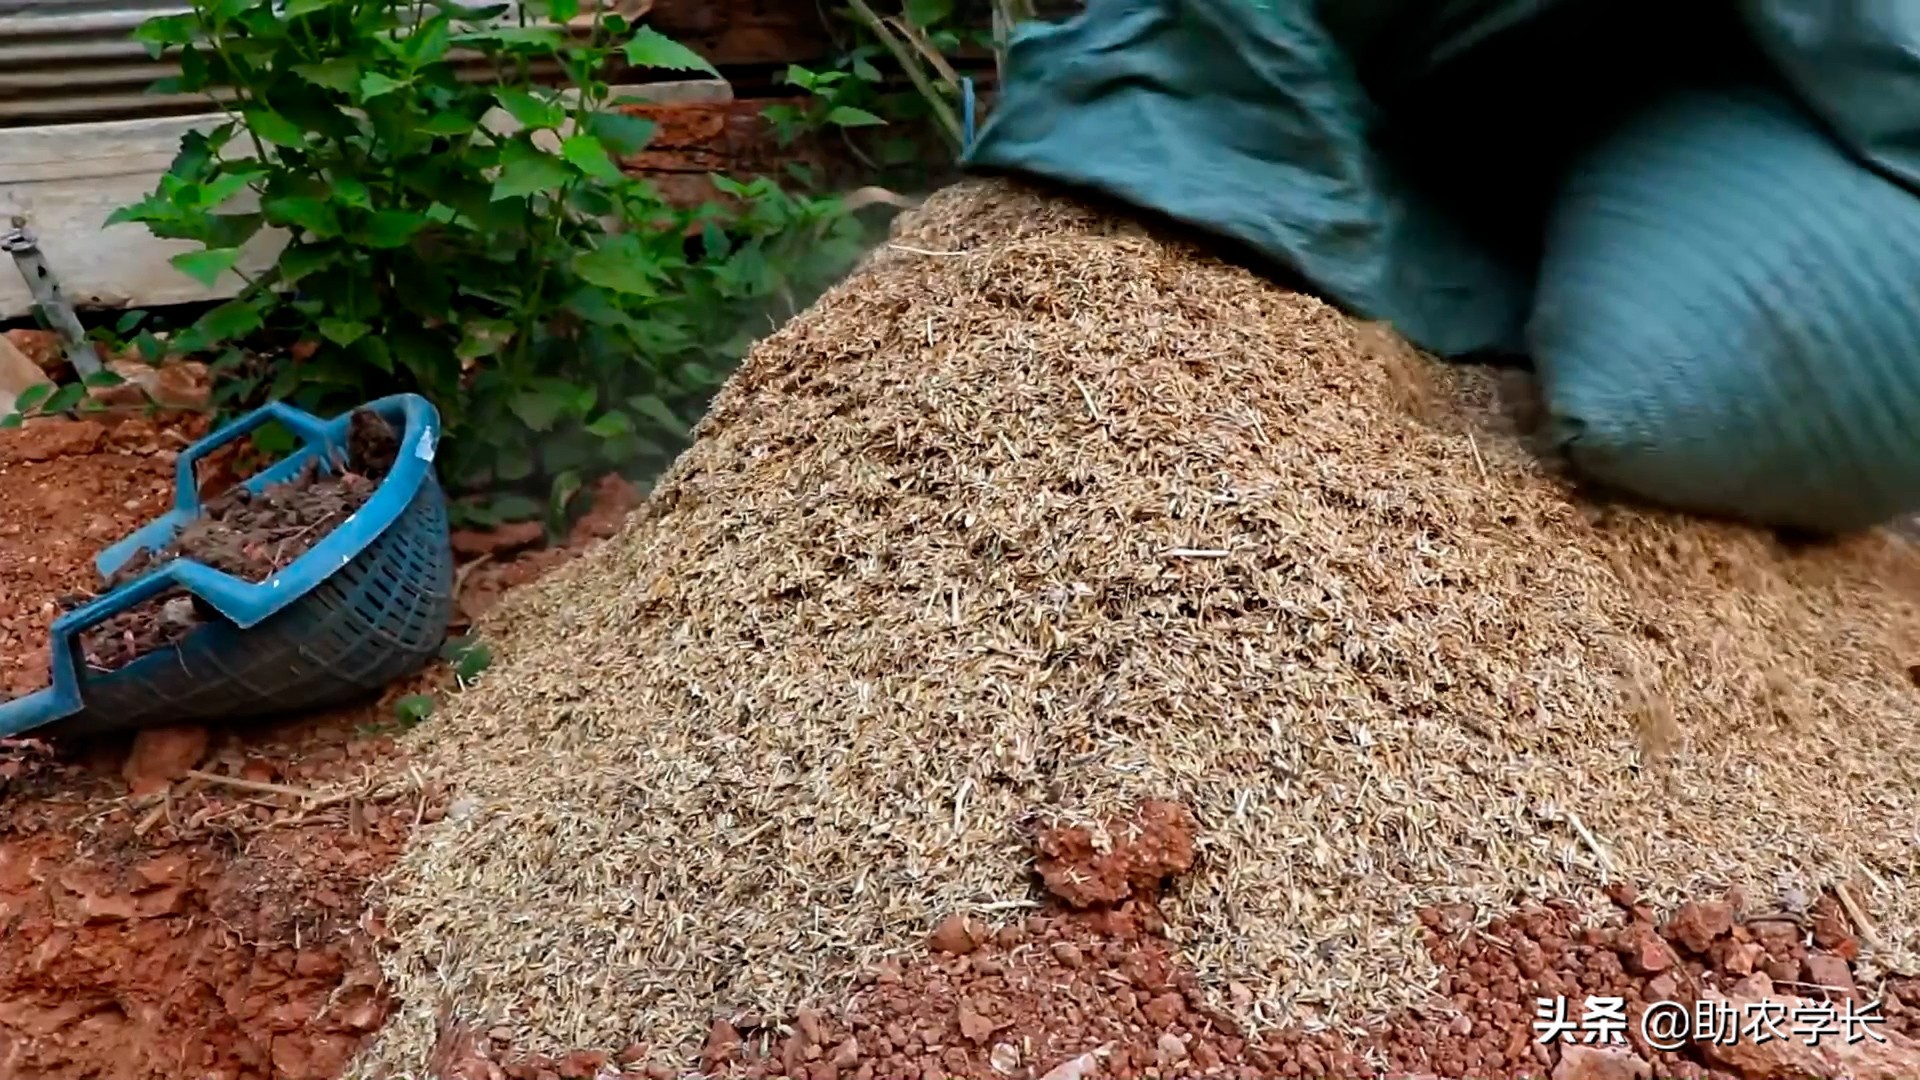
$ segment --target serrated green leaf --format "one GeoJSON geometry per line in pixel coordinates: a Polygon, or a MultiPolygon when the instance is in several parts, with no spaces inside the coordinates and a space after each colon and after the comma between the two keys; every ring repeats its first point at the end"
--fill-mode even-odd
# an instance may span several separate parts
{"type": "Polygon", "coordinates": [[[492,201],[552,191],[564,185],[571,177],[571,173],[562,162],[533,147],[520,143],[510,143],[503,150],[503,166],[492,188],[490,197],[492,201]]]}
{"type": "Polygon", "coordinates": [[[629,233],[602,238],[599,247],[576,254],[572,261],[572,269],[582,280],[612,291],[631,295],[652,296],[657,291],[651,277],[647,255],[638,238],[629,233]]]}
{"type": "Polygon", "coordinates": [[[884,119],[868,111],[848,106],[834,106],[827,114],[826,119],[829,124],[842,127],[857,127],[883,125],[887,123],[884,119]]]}
{"type": "Polygon", "coordinates": [[[580,13],[580,0],[551,0],[550,7],[550,17],[553,22],[563,24],[570,22],[580,13]]]}
{"type": "Polygon", "coordinates": [[[548,431],[571,404],[571,396],[554,388],[541,387],[520,391],[509,400],[509,408],[528,428],[536,432],[548,431]]]}
{"type": "Polygon", "coordinates": [[[452,36],[449,17],[443,13],[434,16],[414,29],[403,41],[401,51],[411,67],[416,68],[430,64],[444,57],[451,47],[452,36]]]}
{"type": "Polygon", "coordinates": [[[339,258],[338,252],[331,246],[312,244],[295,244],[284,249],[278,261],[281,283],[290,285],[315,272],[331,265],[339,258]]]}
{"type": "Polygon", "coordinates": [[[453,39],[455,44],[468,45],[483,45],[491,43],[509,46],[558,49],[562,43],[562,37],[557,30],[535,27],[501,27],[456,34],[453,39]]]}
{"type": "Polygon", "coordinates": [[[504,110],[527,129],[545,129],[559,127],[565,121],[565,112],[558,103],[525,90],[513,88],[503,88],[495,91],[496,99],[504,110]]]}
{"type": "Polygon", "coordinates": [[[931,28],[947,22],[953,15],[953,0],[906,0],[904,10],[909,21],[920,28],[931,28]]]}
{"type": "Polygon", "coordinates": [[[185,45],[193,41],[198,34],[198,23],[193,14],[179,14],[150,18],[144,21],[132,32],[134,40],[146,46],[150,55],[158,59],[167,47],[185,45]]]}
{"type": "Polygon", "coordinates": [[[157,217],[171,216],[174,211],[170,204],[149,198],[136,203],[116,208],[107,217],[104,222],[105,226],[127,223],[141,223],[157,217]]]}
{"type": "Polygon", "coordinates": [[[244,172],[227,173],[202,186],[196,201],[201,209],[215,209],[267,174],[262,170],[249,170],[244,172]]]}
{"type": "Polygon", "coordinates": [[[258,106],[245,109],[242,115],[247,126],[253,133],[266,142],[286,148],[299,149],[305,146],[305,132],[296,124],[281,114],[258,106]]]}
{"type": "Polygon", "coordinates": [[[853,62],[851,69],[854,76],[864,81],[876,83],[882,81],[882,76],[879,70],[872,65],[869,61],[860,57],[853,62]]]}
{"type": "Polygon", "coordinates": [[[656,126],[652,121],[622,113],[612,112],[600,112],[589,115],[586,122],[586,130],[598,138],[610,153],[622,156],[634,155],[644,149],[654,134],[656,126]]]}
{"type": "Polygon", "coordinates": [[[349,239],[375,249],[390,249],[406,245],[428,222],[424,215],[401,210],[383,210],[370,215],[364,225],[353,232],[349,239]]]}
{"type": "Polygon", "coordinates": [[[192,329],[201,337],[206,346],[241,337],[259,328],[262,324],[261,313],[251,304],[238,299],[221,305],[208,312],[195,322],[192,329]]]}
{"type": "Polygon", "coordinates": [[[372,209],[371,192],[363,182],[351,176],[337,176],[331,179],[331,188],[334,201],[342,205],[362,209],[372,209]]]}
{"type": "Polygon", "coordinates": [[[718,77],[719,73],[707,60],[694,51],[651,28],[643,26],[636,31],[626,44],[624,54],[629,64],[636,67],[683,71],[701,71],[718,77]]]}
{"type": "Polygon", "coordinates": [[[471,318],[462,323],[463,336],[454,353],[460,360],[471,360],[496,353],[512,339],[518,328],[508,320],[477,318],[471,318]]]}
{"type": "Polygon", "coordinates": [[[360,67],[355,61],[345,58],[333,58],[319,63],[299,64],[292,67],[293,72],[312,84],[346,93],[351,91],[360,83],[360,67]]]}
{"type": "Polygon", "coordinates": [[[169,260],[171,265],[206,286],[213,286],[221,276],[233,267],[241,254],[238,248],[219,248],[206,250],[186,252],[172,256],[169,260]]]}
{"type": "Polygon", "coordinates": [[[627,404],[638,412],[659,424],[666,429],[677,434],[684,434],[687,430],[685,423],[664,400],[656,395],[636,395],[627,399],[627,404]]]}
{"type": "Polygon", "coordinates": [[[286,14],[287,18],[296,18],[319,11],[323,10],[338,2],[338,0],[287,0],[286,14]]]}
{"type": "Polygon", "coordinates": [[[362,76],[359,84],[362,101],[370,101],[389,93],[402,89],[409,84],[404,80],[398,80],[377,72],[369,72],[362,76]]]}
{"type": "Polygon", "coordinates": [[[82,383],[71,383],[60,386],[40,407],[41,412],[50,414],[68,412],[87,397],[86,388],[82,383]]]}
{"type": "Polygon", "coordinates": [[[320,199],[307,197],[287,197],[267,201],[263,207],[269,218],[277,224],[299,228],[320,239],[336,237],[340,232],[339,222],[332,206],[320,199]]]}
{"type": "Polygon", "coordinates": [[[356,358],[384,373],[391,374],[394,370],[394,363],[392,351],[383,338],[376,336],[366,336],[357,340],[352,348],[356,358]]]}
{"type": "Polygon", "coordinates": [[[429,135],[444,136],[457,136],[473,130],[476,124],[462,114],[453,112],[439,112],[430,118],[417,129],[429,135]]]}
{"type": "Polygon", "coordinates": [[[0,430],[16,429],[23,426],[25,418],[17,408],[15,410],[0,417],[0,430]]]}
{"type": "Polygon", "coordinates": [[[586,176],[607,181],[619,181],[624,175],[597,138],[593,134],[581,133],[567,138],[562,145],[562,156],[586,176]]]}
{"type": "Polygon", "coordinates": [[[140,325],[148,316],[148,312],[138,309],[124,312],[115,324],[115,332],[122,335],[130,332],[140,325]]]}
{"type": "Polygon", "coordinates": [[[54,395],[56,388],[53,383],[38,383],[17,394],[14,407],[17,412],[23,414],[30,413],[40,408],[54,395]]]}
{"type": "Polygon", "coordinates": [[[634,427],[631,419],[626,413],[618,411],[609,411],[585,426],[585,430],[602,438],[610,438],[633,433],[634,427]]]}
{"type": "Polygon", "coordinates": [[[351,345],[369,332],[372,328],[364,322],[335,318],[322,318],[317,325],[320,333],[329,340],[344,348],[351,345]]]}
{"type": "Polygon", "coordinates": [[[123,376],[111,370],[101,369],[83,377],[82,382],[87,388],[103,389],[124,385],[127,381],[123,376]]]}

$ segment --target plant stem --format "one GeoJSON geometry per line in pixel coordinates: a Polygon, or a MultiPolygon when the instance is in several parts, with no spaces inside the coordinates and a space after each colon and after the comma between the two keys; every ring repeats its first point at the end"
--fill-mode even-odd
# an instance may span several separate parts
{"type": "Polygon", "coordinates": [[[963,130],[960,122],[950,105],[928,77],[919,60],[864,0],[849,0],[853,9],[875,34],[900,65],[934,112],[956,153],[963,149],[963,130]]]}

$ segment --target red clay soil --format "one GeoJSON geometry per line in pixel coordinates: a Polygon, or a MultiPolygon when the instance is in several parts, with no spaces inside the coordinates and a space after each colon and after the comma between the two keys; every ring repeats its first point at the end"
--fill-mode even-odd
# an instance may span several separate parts
{"type": "Polygon", "coordinates": [[[204,422],[161,425],[142,420],[126,420],[110,428],[102,423],[58,421],[39,423],[0,433],[0,558],[0,698],[31,692],[47,683],[45,631],[64,597],[90,594],[99,583],[91,562],[98,550],[169,508],[171,501],[172,468],[180,450],[189,445],[204,422]]]}
{"type": "MultiPolygon", "coordinates": [[[[0,748],[0,1049],[0,1077],[42,1080],[322,1080],[336,1076],[390,1009],[374,955],[381,924],[367,903],[368,882],[390,867],[416,824],[436,819],[444,794],[436,790],[376,792],[361,781],[395,754],[390,702],[226,733],[182,727],[60,750],[51,762],[33,748],[0,748]]],[[[55,420],[0,435],[0,696],[36,690],[46,682],[45,633],[64,596],[97,588],[91,556],[169,505],[174,461],[205,423],[128,420],[112,425],[55,420]]],[[[536,569],[552,564],[616,523],[605,508],[578,529],[567,551],[541,555],[536,569]]],[[[495,582],[512,582],[533,574],[505,560],[486,568],[495,582]]]]}
{"type": "MultiPolygon", "coordinates": [[[[311,811],[300,798],[191,779],[144,799],[130,798],[114,767],[127,751],[118,745],[6,794],[0,826],[0,913],[8,946],[0,952],[0,1076],[134,1080],[188,1078],[317,1080],[338,1075],[365,1035],[383,1023],[388,1005],[373,952],[365,895],[367,880],[391,865],[419,816],[433,817],[434,792],[396,800],[353,799],[311,811]]],[[[311,790],[349,781],[390,749],[382,738],[355,736],[355,716],[342,715],[248,737],[228,736],[207,755],[186,758],[210,775],[311,790]]]]}
{"type": "MultiPolygon", "coordinates": [[[[686,1064],[705,1075],[806,1080],[1166,1080],[1178,1077],[1229,1077],[1244,1080],[1373,1080],[1377,1077],[1578,1080],[1806,1080],[1811,1077],[1890,1080],[1920,1076],[1920,1020],[1920,983],[1856,987],[1849,962],[1860,948],[1840,904],[1826,896],[1799,913],[1740,908],[1739,899],[1687,904],[1662,924],[1625,889],[1616,891],[1617,910],[1591,921],[1565,904],[1537,906],[1478,927],[1467,912],[1432,910],[1423,914],[1425,943],[1445,974],[1432,1007],[1399,1014],[1365,1037],[1295,1031],[1251,1037],[1229,1015],[1211,1008],[1165,938],[1150,893],[1156,872],[1190,864],[1190,839],[1166,828],[1183,815],[1163,804],[1108,854],[1095,854],[1084,832],[1038,837],[1047,882],[1075,878],[1075,895],[1085,901],[1084,882],[1131,882],[1119,904],[1062,906],[991,928],[954,916],[934,931],[925,955],[869,974],[842,1008],[779,1020],[743,1015],[716,1020],[703,1050],[686,1064]],[[1856,1048],[1831,1035],[1815,1051],[1799,1038],[1656,1052],[1636,1032],[1647,1002],[1691,1002],[1719,993],[1741,1002],[1790,996],[1881,998],[1886,1019],[1856,1048]],[[1538,998],[1566,996],[1576,1022],[1587,996],[1625,999],[1630,1042],[1619,1046],[1542,1044],[1534,1028],[1538,998]]],[[[452,1032],[429,1073],[451,1080],[547,1080],[617,1076],[675,1077],[678,1069],[645,1065],[645,1046],[614,1055],[580,1052],[561,1059],[520,1057],[486,1033],[452,1032]]],[[[1247,993],[1229,983],[1229,998],[1247,993]]]]}
{"type": "MultiPolygon", "coordinates": [[[[950,918],[912,962],[872,972],[840,1007],[790,1018],[724,1017],[685,1063],[712,1075],[848,1080],[1163,1080],[1187,1076],[1353,1080],[1383,1076],[1561,1080],[1911,1078],[1920,1074],[1920,982],[1870,979],[1855,964],[1861,934],[1837,897],[1688,904],[1663,923],[1623,889],[1612,912],[1587,914],[1553,903],[1475,927],[1468,911],[1425,912],[1424,941],[1445,974],[1435,1000],[1363,1037],[1297,1031],[1251,1036],[1207,1004],[1162,930],[1153,899],[1164,879],[1192,865],[1192,821],[1182,808],[1160,803],[1109,829],[1117,843],[1103,851],[1084,832],[1047,832],[1035,837],[1038,872],[1053,898],[1042,912],[992,928],[950,918]],[[1691,1002],[1717,994],[1879,999],[1889,1045],[1822,1042],[1820,1059],[1796,1038],[1658,1053],[1638,1041],[1619,1048],[1539,1045],[1533,1025],[1539,997],[1621,996],[1634,1018],[1652,1001],[1691,1002]]],[[[436,818],[445,793],[429,790],[318,803],[302,793],[345,789],[393,752],[384,706],[243,732],[161,731],[67,753],[53,764],[0,770],[0,1078],[64,1080],[322,1080],[338,1075],[390,1008],[374,959],[380,920],[367,904],[367,882],[391,865],[416,823],[436,818]]],[[[144,422],[117,425],[45,424],[0,436],[0,691],[31,691],[44,680],[44,632],[60,595],[92,587],[91,554],[166,506],[173,457],[191,435],[144,422]]],[[[552,1060],[518,1057],[488,1033],[451,1031],[429,1073],[453,1080],[680,1075],[680,1069],[641,1066],[646,1048],[552,1060]]],[[[567,557],[564,551],[511,558],[533,536],[464,536],[463,605],[475,616],[508,587],[567,557]]],[[[633,494],[616,482],[574,541],[610,534],[633,494]]]]}

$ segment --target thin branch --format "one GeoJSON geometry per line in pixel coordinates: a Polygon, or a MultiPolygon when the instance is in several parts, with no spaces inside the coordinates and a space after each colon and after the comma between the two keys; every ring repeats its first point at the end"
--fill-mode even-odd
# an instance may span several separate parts
{"type": "Polygon", "coordinates": [[[963,129],[957,115],[930,79],[918,59],[864,0],[849,0],[853,9],[875,34],[899,64],[935,113],[956,151],[963,148],[963,129]]]}

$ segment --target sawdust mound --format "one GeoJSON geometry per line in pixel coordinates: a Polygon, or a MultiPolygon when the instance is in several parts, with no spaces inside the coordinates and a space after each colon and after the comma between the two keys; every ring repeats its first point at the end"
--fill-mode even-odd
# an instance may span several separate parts
{"type": "Polygon", "coordinates": [[[1587,896],[1606,872],[1683,889],[1852,878],[1890,947],[1916,944],[1920,697],[1905,668],[1920,656],[1919,575],[1904,544],[1878,535],[1798,555],[1751,531],[1623,510],[1590,513],[1497,430],[1491,375],[1429,368],[1429,392],[1329,307],[1084,208],[997,184],[966,184],[933,198],[862,271],[756,349],[651,502],[607,548],[519,595],[489,626],[501,662],[421,733],[427,762],[454,782],[455,812],[417,839],[392,885],[390,974],[412,1013],[386,1039],[385,1060],[419,1062],[436,1015],[509,1028],[528,1051],[697,1040],[712,1009],[779,1009],[831,991],[854,965],[909,948],[953,910],[1004,918],[1033,902],[1026,825],[1107,820],[1146,796],[1189,804],[1202,828],[1197,863],[1166,904],[1173,932],[1206,981],[1253,987],[1257,1017],[1364,1018],[1415,996],[1431,972],[1414,913],[1425,902],[1504,906],[1520,894],[1587,896]]]}

